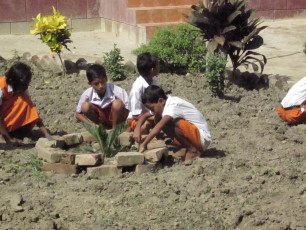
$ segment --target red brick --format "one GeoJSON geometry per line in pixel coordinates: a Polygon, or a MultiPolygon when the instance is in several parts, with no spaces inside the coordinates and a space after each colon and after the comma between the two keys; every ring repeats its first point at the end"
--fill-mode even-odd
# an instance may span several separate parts
{"type": "Polygon", "coordinates": [[[74,154],[66,153],[68,154],[63,154],[62,158],[59,163],[64,164],[71,164],[71,165],[75,164],[75,156],[76,158],[75,154],[74,154]]]}
{"type": "Polygon", "coordinates": [[[93,166],[100,165],[102,164],[104,159],[103,154],[77,154],[75,158],[75,164],[79,165],[80,166],[93,166]]]}
{"type": "Polygon", "coordinates": [[[101,1],[97,0],[87,0],[87,18],[96,18],[100,17],[99,11],[101,6],[101,1]]]}
{"type": "Polygon", "coordinates": [[[77,19],[86,18],[87,16],[87,1],[81,0],[59,0],[58,3],[58,9],[62,15],[72,19],[77,19]]]}
{"type": "Polygon", "coordinates": [[[0,22],[19,22],[26,21],[26,9],[25,11],[26,5],[25,0],[0,0],[0,22]]]}
{"type": "Polygon", "coordinates": [[[306,1],[304,0],[286,0],[288,1],[287,4],[287,9],[291,10],[294,9],[302,9],[306,10],[306,1]]]}
{"type": "Polygon", "coordinates": [[[147,150],[143,153],[146,160],[153,162],[159,162],[162,158],[164,154],[165,156],[168,152],[168,149],[166,148],[155,148],[157,149],[147,150]]]}
{"type": "Polygon", "coordinates": [[[51,15],[53,14],[52,7],[53,5],[56,9],[57,7],[57,0],[26,0],[26,15],[27,21],[31,21],[33,17],[34,19],[40,12],[42,16],[51,15]]]}
{"type": "Polygon", "coordinates": [[[279,9],[277,10],[287,9],[287,0],[268,0],[251,0],[248,6],[252,8],[255,8],[259,11],[263,11],[274,10],[279,9]]]}
{"type": "Polygon", "coordinates": [[[55,173],[62,174],[74,174],[78,173],[78,166],[76,165],[72,165],[57,163],[47,163],[43,164],[43,171],[54,171],[55,173]]]}
{"type": "Polygon", "coordinates": [[[103,166],[95,167],[91,167],[87,168],[87,173],[88,175],[93,177],[108,176],[114,176],[118,175],[122,173],[122,169],[117,167],[118,166],[112,165],[101,165],[103,166]]]}

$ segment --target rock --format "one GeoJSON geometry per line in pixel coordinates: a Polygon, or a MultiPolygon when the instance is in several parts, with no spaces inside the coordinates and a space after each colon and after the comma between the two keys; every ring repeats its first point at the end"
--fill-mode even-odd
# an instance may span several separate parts
{"type": "Polygon", "coordinates": [[[76,163],[75,162],[76,155],[71,153],[66,153],[64,154],[63,154],[61,159],[59,163],[64,164],[68,164],[72,165],[76,163]]]}
{"type": "Polygon", "coordinates": [[[38,158],[39,158],[51,163],[55,163],[60,161],[64,155],[65,154],[64,151],[56,148],[45,147],[41,145],[36,145],[35,148],[36,149],[38,158]]]}
{"type": "Polygon", "coordinates": [[[114,176],[118,175],[122,173],[122,169],[117,167],[116,165],[101,165],[103,166],[95,167],[91,167],[87,168],[87,174],[92,177],[109,176],[114,176]]]}
{"type": "Polygon", "coordinates": [[[19,194],[13,194],[12,196],[11,194],[10,203],[10,204],[12,208],[15,212],[19,212],[24,210],[21,206],[23,202],[23,197],[19,194]]]}
{"type": "Polygon", "coordinates": [[[147,148],[149,150],[153,149],[166,147],[166,143],[162,140],[153,139],[153,140],[148,143],[147,148]]]}
{"type": "Polygon", "coordinates": [[[89,132],[85,131],[81,133],[82,137],[83,137],[83,141],[88,143],[95,142],[96,142],[96,140],[89,132]]]}
{"type": "Polygon", "coordinates": [[[121,133],[118,137],[118,140],[119,144],[123,147],[128,147],[132,145],[133,139],[132,137],[133,133],[131,132],[125,132],[121,133]]]}
{"type": "Polygon", "coordinates": [[[140,153],[136,152],[119,152],[115,157],[115,161],[117,162],[117,166],[131,166],[141,164],[144,162],[144,155],[140,153]]]}
{"type": "Polygon", "coordinates": [[[144,163],[146,164],[138,165],[136,166],[135,173],[139,175],[140,174],[147,173],[151,173],[156,171],[159,165],[155,163],[144,163]]]}
{"type": "Polygon", "coordinates": [[[22,57],[27,60],[29,60],[31,57],[31,53],[29,52],[24,52],[22,57]]]}

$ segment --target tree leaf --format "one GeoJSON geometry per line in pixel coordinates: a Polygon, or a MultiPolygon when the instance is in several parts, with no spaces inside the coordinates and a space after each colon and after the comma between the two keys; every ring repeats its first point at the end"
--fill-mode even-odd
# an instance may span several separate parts
{"type": "Polygon", "coordinates": [[[225,37],[223,36],[219,36],[215,35],[213,39],[219,44],[222,46],[223,46],[225,41],[225,37]]]}
{"type": "Polygon", "coordinates": [[[241,11],[236,11],[234,12],[230,15],[228,16],[226,20],[227,22],[227,24],[233,23],[232,22],[236,17],[242,13],[241,11]]]}
{"type": "Polygon", "coordinates": [[[216,50],[218,46],[218,42],[214,40],[210,40],[208,43],[207,48],[208,51],[212,53],[216,51],[214,50],[216,50]]]}
{"type": "Polygon", "coordinates": [[[229,44],[235,47],[242,49],[243,47],[243,43],[239,41],[232,41],[227,43],[229,43],[229,44]]]}
{"type": "Polygon", "coordinates": [[[224,34],[228,32],[236,29],[237,27],[233,25],[230,26],[226,27],[225,27],[222,32],[222,34],[224,34]]]}
{"type": "Polygon", "coordinates": [[[249,40],[250,41],[245,44],[244,50],[253,50],[258,48],[263,45],[263,38],[261,36],[257,35],[255,36],[249,40]]]}

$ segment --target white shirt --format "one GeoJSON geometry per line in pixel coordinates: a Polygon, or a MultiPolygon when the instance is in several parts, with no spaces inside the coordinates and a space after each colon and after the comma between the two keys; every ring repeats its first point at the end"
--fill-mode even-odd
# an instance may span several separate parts
{"type": "Polygon", "coordinates": [[[293,106],[298,106],[304,104],[302,103],[306,101],[306,76],[304,77],[292,86],[292,87],[282,101],[281,104],[284,108],[287,108],[293,106]]]}
{"type": "MultiPolygon", "coordinates": [[[[128,118],[131,119],[133,115],[139,115],[149,110],[142,104],[142,95],[143,95],[145,90],[149,85],[147,81],[141,76],[139,76],[135,81],[132,86],[132,88],[129,95],[129,110],[130,112],[128,118]]],[[[156,77],[153,77],[152,80],[152,85],[157,85],[156,81],[156,77]]]]}
{"type": "Polygon", "coordinates": [[[166,101],[162,115],[163,118],[166,114],[170,116],[174,119],[180,118],[184,119],[188,121],[197,127],[199,131],[201,139],[201,143],[204,150],[207,149],[207,148],[211,141],[211,134],[206,120],[202,114],[195,108],[195,106],[188,102],[180,98],[173,96],[169,95],[166,101]]]}
{"type": "MultiPolygon", "coordinates": [[[[3,100],[2,102],[3,95],[3,91],[0,87],[0,105],[2,105],[2,104],[3,100]]],[[[13,92],[13,89],[11,85],[9,84],[8,83],[7,88],[8,93],[13,92]]],[[[29,95],[29,91],[27,90],[25,91],[27,95],[29,95]]]]}
{"type": "Polygon", "coordinates": [[[76,108],[76,113],[81,113],[81,107],[84,102],[89,102],[93,104],[97,105],[101,108],[105,108],[106,107],[110,104],[117,98],[118,98],[122,100],[124,104],[126,109],[128,109],[129,108],[128,95],[126,91],[122,88],[113,84],[107,82],[107,86],[105,94],[103,98],[101,99],[93,87],[91,87],[84,91],[80,98],[80,99],[76,108]]]}

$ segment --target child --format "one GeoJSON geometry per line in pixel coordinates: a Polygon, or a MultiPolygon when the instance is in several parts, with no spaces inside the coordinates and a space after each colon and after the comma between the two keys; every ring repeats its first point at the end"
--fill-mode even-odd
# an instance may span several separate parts
{"type": "Polygon", "coordinates": [[[190,103],[177,97],[171,96],[166,96],[165,92],[160,87],[152,85],[146,89],[142,98],[142,101],[145,106],[153,112],[153,114],[161,117],[161,119],[155,126],[140,146],[139,152],[145,152],[148,143],[162,130],[170,137],[174,139],[174,144],[181,144],[183,148],[178,152],[173,155],[176,157],[183,157],[184,162],[195,159],[200,156],[201,152],[208,148],[211,141],[211,136],[207,122],[201,113],[190,103]]]}
{"type": "Polygon", "coordinates": [[[30,98],[27,90],[31,80],[32,75],[30,67],[23,63],[19,62],[14,64],[5,75],[5,77],[0,77],[0,142],[5,142],[9,144],[18,145],[22,144],[22,140],[31,130],[36,124],[46,137],[50,140],[52,140],[52,138],[47,130],[44,125],[38,114],[36,109],[30,98]]]}
{"type": "Polygon", "coordinates": [[[133,134],[135,140],[139,140],[141,134],[148,133],[149,129],[154,126],[154,117],[152,117],[149,111],[142,103],[141,99],[145,89],[150,85],[156,85],[156,77],[159,73],[159,64],[157,56],[151,53],[141,53],[137,58],[137,68],[140,75],[133,84],[129,97],[130,108],[129,121],[130,127],[130,131],[134,131],[134,136],[133,134]],[[146,117],[145,122],[141,125],[137,125],[137,121],[141,118],[139,117],[146,117]],[[150,116],[151,118],[147,120],[150,116]]]}
{"type": "Polygon", "coordinates": [[[292,86],[292,87],[288,92],[284,99],[282,100],[281,105],[278,109],[277,111],[279,115],[282,119],[290,124],[296,125],[302,123],[306,121],[306,76],[300,80],[292,86]]]}
{"type": "Polygon", "coordinates": [[[117,124],[126,121],[129,112],[128,107],[128,96],[125,90],[113,84],[107,83],[107,77],[106,72],[103,66],[95,64],[89,67],[86,73],[88,81],[88,83],[91,87],[84,91],[79,100],[76,110],[76,118],[80,121],[88,123],[94,125],[100,123],[102,123],[105,128],[115,128],[117,124]]]}

